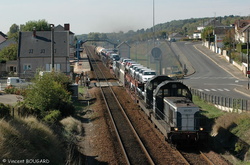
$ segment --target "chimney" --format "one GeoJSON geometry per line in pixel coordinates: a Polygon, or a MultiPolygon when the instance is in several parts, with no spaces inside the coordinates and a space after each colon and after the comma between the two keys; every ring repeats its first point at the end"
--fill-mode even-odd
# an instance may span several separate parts
{"type": "Polygon", "coordinates": [[[33,27],[33,37],[36,37],[36,29],[37,28],[33,27]]]}
{"type": "Polygon", "coordinates": [[[64,24],[64,30],[65,30],[69,31],[70,29],[70,24],[66,23],[68,24],[64,24]]]}

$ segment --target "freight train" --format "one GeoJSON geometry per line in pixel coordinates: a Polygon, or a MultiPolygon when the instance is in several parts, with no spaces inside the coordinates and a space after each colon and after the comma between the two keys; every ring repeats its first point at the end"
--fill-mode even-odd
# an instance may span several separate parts
{"type": "Polygon", "coordinates": [[[192,98],[191,92],[187,86],[180,82],[165,75],[156,75],[156,72],[149,68],[145,67],[130,59],[122,59],[118,61],[113,61],[113,71],[115,75],[123,85],[124,87],[129,88],[131,92],[135,97],[141,109],[145,112],[148,117],[160,131],[164,136],[166,140],[172,143],[177,144],[193,144],[202,141],[206,140],[208,136],[208,132],[206,130],[206,123],[202,120],[199,107],[193,103],[192,98]]]}

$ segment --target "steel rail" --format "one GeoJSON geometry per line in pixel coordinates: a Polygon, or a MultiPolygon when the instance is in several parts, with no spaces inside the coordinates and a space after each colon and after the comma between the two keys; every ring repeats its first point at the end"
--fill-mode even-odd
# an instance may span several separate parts
{"type": "MultiPolygon", "coordinates": [[[[152,159],[146,148],[140,138],[133,125],[129,119],[124,109],[117,98],[117,97],[111,87],[111,86],[108,85],[108,87],[121,111],[127,122],[135,137],[146,157],[148,163],[153,165],[155,164],[152,159]]],[[[117,122],[115,122],[114,115],[115,114],[112,114],[109,102],[106,97],[105,95],[106,91],[105,91],[107,87],[101,87],[101,91],[106,105],[109,110],[108,111],[109,114],[117,136],[125,157],[126,163],[129,164],[130,164],[130,160],[127,152],[124,146],[124,142],[121,140],[122,138],[117,127],[117,122]]],[[[99,82],[100,78],[98,75],[97,71],[98,69],[100,73],[101,71],[102,77],[103,75],[102,79],[105,79],[106,82],[108,82],[98,65],[96,65],[96,61],[94,60],[93,56],[87,47],[85,47],[85,50],[87,50],[90,57],[88,57],[93,59],[89,60],[92,62],[92,67],[93,65],[93,63],[97,66],[94,70],[95,73],[97,77],[97,81],[99,82]],[[96,68],[97,70],[95,70],[96,68]]],[[[112,104],[114,104],[113,101],[112,104]]]]}

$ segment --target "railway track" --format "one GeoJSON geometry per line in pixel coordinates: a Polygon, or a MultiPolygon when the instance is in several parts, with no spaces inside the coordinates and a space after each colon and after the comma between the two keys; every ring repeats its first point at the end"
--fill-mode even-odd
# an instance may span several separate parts
{"type": "Polygon", "coordinates": [[[185,151],[178,150],[179,153],[186,163],[187,164],[198,165],[202,164],[203,165],[214,165],[214,163],[210,160],[209,159],[205,154],[198,150],[194,149],[187,149],[189,150],[185,151]]]}
{"type": "MultiPolygon", "coordinates": [[[[154,162],[143,144],[126,114],[124,110],[118,100],[111,87],[110,86],[106,86],[104,87],[100,87],[104,99],[112,121],[118,140],[123,151],[124,159],[126,160],[126,164],[141,164],[145,165],[150,164],[154,164],[154,162]]],[[[105,81],[107,82],[105,75],[99,67],[98,65],[98,61],[94,58],[92,53],[86,45],[85,48],[86,52],[89,57],[91,64],[92,67],[95,73],[97,80],[97,84],[101,81],[105,81]]]]}
{"type": "MultiPolygon", "coordinates": [[[[157,159],[153,160],[147,150],[144,146],[137,133],[126,114],[126,113],[122,106],[119,102],[117,97],[112,89],[109,85],[108,80],[112,80],[115,78],[109,77],[111,73],[105,74],[110,71],[104,66],[102,61],[100,60],[98,56],[94,55],[93,49],[92,51],[87,47],[85,47],[85,51],[89,57],[89,60],[96,76],[95,80],[96,80],[100,88],[106,105],[117,136],[119,142],[122,149],[124,159],[126,162],[126,164],[156,164],[153,162],[157,162],[157,159]],[[100,86],[101,82],[106,82],[107,86],[100,86]]],[[[217,164],[210,161],[208,157],[204,154],[198,150],[189,150],[185,151],[181,150],[175,150],[174,153],[182,158],[183,164],[217,164]]],[[[163,164],[170,164],[175,161],[169,160],[168,162],[164,162],[163,164]]],[[[225,163],[218,163],[223,164],[225,163]]]]}

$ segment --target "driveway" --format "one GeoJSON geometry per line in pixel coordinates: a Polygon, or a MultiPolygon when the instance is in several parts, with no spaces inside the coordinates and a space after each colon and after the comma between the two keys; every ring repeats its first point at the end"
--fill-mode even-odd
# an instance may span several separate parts
{"type": "Polygon", "coordinates": [[[18,101],[20,98],[22,101],[22,96],[18,95],[10,94],[1,94],[0,97],[0,103],[12,105],[15,105],[18,101]]]}

